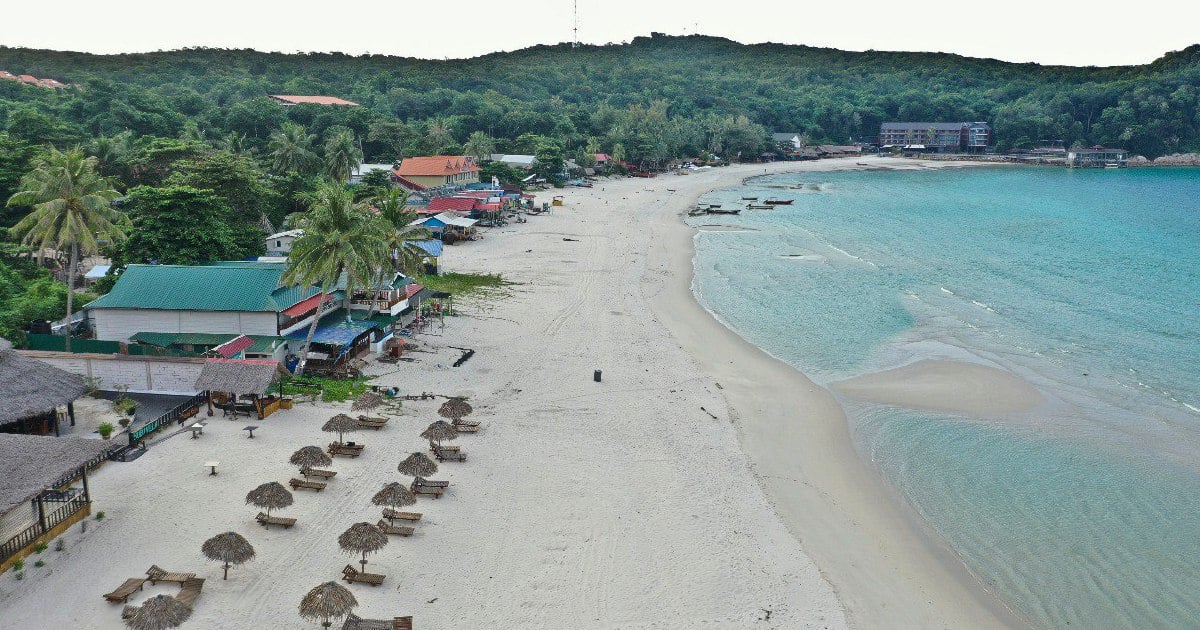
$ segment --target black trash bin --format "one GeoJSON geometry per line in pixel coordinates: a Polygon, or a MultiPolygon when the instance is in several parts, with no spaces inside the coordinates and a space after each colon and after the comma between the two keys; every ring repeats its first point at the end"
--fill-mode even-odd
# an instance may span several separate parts
{"type": "Polygon", "coordinates": [[[594,381],[597,382],[601,382],[602,378],[602,371],[598,369],[594,371],[594,381]]]}

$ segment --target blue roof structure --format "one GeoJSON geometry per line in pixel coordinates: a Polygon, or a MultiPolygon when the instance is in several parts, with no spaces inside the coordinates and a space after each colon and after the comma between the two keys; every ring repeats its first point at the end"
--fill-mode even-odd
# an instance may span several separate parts
{"type": "MultiPolygon", "coordinates": [[[[373,328],[380,327],[377,323],[370,321],[352,320],[347,322],[344,312],[339,310],[324,316],[319,323],[312,340],[315,343],[337,346],[346,346],[351,344],[354,340],[365,332],[373,328]]],[[[287,339],[303,341],[307,336],[308,329],[306,327],[286,335],[287,339]]]]}
{"type": "Polygon", "coordinates": [[[439,257],[443,251],[443,242],[439,240],[423,240],[419,241],[411,241],[410,243],[424,251],[430,256],[435,257],[439,257]]]}

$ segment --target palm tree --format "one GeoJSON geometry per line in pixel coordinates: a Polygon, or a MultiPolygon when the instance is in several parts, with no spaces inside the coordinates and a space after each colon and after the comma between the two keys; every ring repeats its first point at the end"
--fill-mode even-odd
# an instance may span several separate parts
{"type": "MultiPolygon", "coordinates": [[[[345,294],[352,296],[356,287],[369,285],[378,275],[379,269],[388,261],[388,240],[386,225],[363,204],[356,204],[350,191],[339,182],[326,182],[313,193],[308,211],[297,217],[292,225],[304,230],[304,235],[294,241],[283,280],[288,283],[297,283],[307,286],[318,285],[322,294],[327,294],[339,281],[344,273],[346,280],[345,294]]],[[[318,322],[320,313],[319,308],[309,328],[302,351],[297,373],[302,375],[318,322]]]]}
{"type": "Polygon", "coordinates": [[[468,138],[464,146],[464,152],[475,157],[479,160],[487,159],[495,151],[495,143],[493,138],[484,132],[480,131],[474,131],[468,138]]]}
{"type": "Polygon", "coordinates": [[[356,145],[353,134],[349,129],[342,129],[330,135],[324,146],[326,174],[335,182],[344,183],[348,181],[352,173],[356,172],[363,159],[362,151],[356,145]]]}
{"type": "Polygon", "coordinates": [[[16,193],[9,198],[7,206],[33,206],[33,210],[12,228],[11,232],[22,239],[22,243],[44,249],[68,250],[70,258],[67,281],[67,316],[68,332],[65,342],[66,351],[71,351],[70,319],[73,311],[74,284],[80,254],[93,255],[99,251],[97,236],[103,234],[115,242],[125,238],[124,226],[128,225],[128,218],[110,204],[119,195],[113,182],[96,172],[96,157],[86,157],[81,149],[72,149],[64,152],[51,148],[49,152],[35,161],[32,170],[21,179],[16,193]]]}
{"type": "Polygon", "coordinates": [[[373,204],[379,213],[379,218],[386,224],[387,234],[387,245],[394,269],[410,276],[415,275],[426,253],[413,242],[431,238],[430,232],[426,228],[410,225],[418,216],[406,208],[409,195],[407,190],[400,188],[391,188],[385,194],[374,199],[373,204]]]}
{"type": "Polygon", "coordinates": [[[432,119],[427,123],[426,132],[427,139],[433,149],[434,153],[439,153],[453,142],[453,136],[452,136],[449,122],[444,118],[437,117],[432,119]]]}
{"type": "Polygon", "coordinates": [[[273,170],[279,174],[294,172],[304,174],[311,173],[319,161],[317,155],[312,151],[312,146],[315,136],[308,134],[303,126],[290,123],[285,123],[282,128],[271,135],[268,144],[271,157],[273,170]]]}

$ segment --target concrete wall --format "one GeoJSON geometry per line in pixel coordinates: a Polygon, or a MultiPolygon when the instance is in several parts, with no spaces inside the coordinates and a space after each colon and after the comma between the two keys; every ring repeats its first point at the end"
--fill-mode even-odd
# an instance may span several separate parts
{"type": "Polygon", "coordinates": [[[259,335],[272,336],[277,334],[277,314],[269,312],[190,311],[142,309],[92,309],[91,316],[94,320],[97,340],[124,341],[138,332],[152,332],[175,333],[180,332],[259,335]]]}
{"type": "Polygon", "coordinates": [[[130,392],[184,395],[192,395],[198,393],[194,385],[204,364],[204,359],[194,358],[127,356],[123,355],[77,354],[42,351],[18,351],[25,356],[39,360],[66,371],[86,377],[99,379],[98,389],[112,390],[128,386],[130,392]]]}

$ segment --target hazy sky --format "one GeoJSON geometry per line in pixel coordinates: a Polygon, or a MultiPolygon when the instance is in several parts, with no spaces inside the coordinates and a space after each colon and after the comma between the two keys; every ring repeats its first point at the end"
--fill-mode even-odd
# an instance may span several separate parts
{"type": "MultiPolygon", "coordinates": [[[[748,43],[772,41],[859,50],[924,50],[1047,64],[1110,65],[1147,63],[1167,52],[1200,42],[1200,3],[1195,0],[1141,0],[1120,5],[1097,0],[1010,0],[987,2],[927,0],[737,0],[684,2],[675,0],[578,0],[579,39],[588,43],[620,42],[654,31],[677,34],[705,33],[748,43]]],[[[244,48],[285,52],[334,50],[354,54],[366,52],[431,58],[462,57],[572,40],[572,0],[483,0],[347,2],[296,0],[209,0],[202,2],[130,0],[21,0],[0,3],[0,44],[93,52],[134,52],[197,46],[244,48]]]]}

